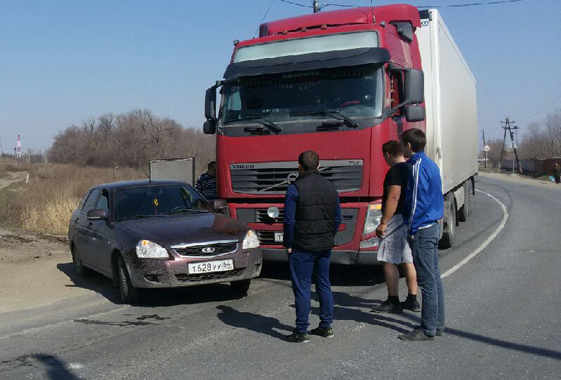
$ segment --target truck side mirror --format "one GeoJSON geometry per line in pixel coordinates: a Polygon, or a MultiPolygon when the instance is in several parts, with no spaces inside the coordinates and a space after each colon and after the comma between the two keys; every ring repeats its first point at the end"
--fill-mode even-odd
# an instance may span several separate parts
{"type": "Polygon", "coordinates": [[[409,105],[405,107],[405,113],[406,121],[409,122],[414,122],[423,121],[425,118],[425,108],[419,105],[409,105]]]}
{"type": "Polygon", "coordinates": [[[216,86],[214,86],[206,90],[205,99],[205,117],[207,120],[216,119],[216,86]]]}
{"type": "Polygon", "coordinates": [[[422,70],[413,69],[405,71],[405,98],[408,104],[416,104],[424,102],[424,74],[422,70]]]}
{"type": "Polygon", "coordinates": [[[215,134],[216,132],[216,120],[214,119],[210,119],[206,121],[205,122],[203,126],[203,132],[206,134],[215,134]]]}

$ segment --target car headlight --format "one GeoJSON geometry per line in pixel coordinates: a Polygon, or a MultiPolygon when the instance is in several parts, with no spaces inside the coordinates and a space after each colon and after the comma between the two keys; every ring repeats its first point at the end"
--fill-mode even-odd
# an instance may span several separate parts
{"type": "Polygon", "coordinates": [[[243,245],[242,247],[243,249],[247,249],[258,248],[260,245],[260,243],[256,232],[252,230],[249,230],[246,235],[243,241],[243,245]]]}
{"type": "Polygon", "coordinates": [[[371,204],[368,208],[365,220],[363,235],[364,236],[374,232],[380,223],[382,216],[381,204],[371,204]]]}
{"type": "Polygon", "coordinates": [[[155,243],[148,240],[140,240],[136,246],[136,253],[139,258],[169,258],[169,255],[166,249],[155,243]]]}

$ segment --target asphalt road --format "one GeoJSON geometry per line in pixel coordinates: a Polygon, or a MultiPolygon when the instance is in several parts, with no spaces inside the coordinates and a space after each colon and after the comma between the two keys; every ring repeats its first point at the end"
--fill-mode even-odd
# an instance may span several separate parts
{"type": "MultiPolygon", "coordinates": [[[[335,338],[328,340],[314,336],[309,344],[292,344],[282,341],[283,335],[291,332],[294,321],[293,298],[286,267],[265,270],[263,278],[253,282],[249,297],[235,299],[226,285],[167,292],[151,292],[141,307],[117,305],[118,293],[104,277],[95,275],[86,280],[76,280],[76,285],[96,290],[95,295],[75,298],[43,308],[0,314],[0,379],[376,379],[561,379],[561,328],[559,324],[561,281],[561,237],[559,220],[561,215],[561,189],[537,187],[480,177],[475,187],[492,195],[506,206],[509,220],[493,241],[488,240],[500,226],[505,214],[497,201],[479,191],[475,199],[475,210],[468,222],[459,226],[456,248],[441,252],[441,271],[446,272],[487,242],[487,247],[444,280],[448,329],[433,342],[402,342],[395,337],[418,324],[420,314],[407,312],[401,315],[371,314],[370,308],[385,299],[386,291],[380,269],[332,268],[332,279],[335,298],[335,338]]],[[[317,324],[317,302],[313,302],[312,328],[317,324]]],[[[72,277],[71,264],[57,268],[72,277]]],[[[401,294],[407,293],[402,282],[401,294]]]]}

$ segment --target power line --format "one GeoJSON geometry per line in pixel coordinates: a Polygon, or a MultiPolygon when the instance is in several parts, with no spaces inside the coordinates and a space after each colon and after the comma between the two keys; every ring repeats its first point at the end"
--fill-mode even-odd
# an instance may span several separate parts
{"type": "Polygon", "coordinates": [[[261,23],[262,25],[269,12],[273,4],[272,2],[271,2],[267,10],[258,26],[256,31],[255,34],[256,35],[258,34],[260,27],[261,23]]]}
{"type": "Polygon", "coordinates": [[[525,121],[536,116],[538,112],[542,112],[551,107],[558,101],[561,100],[561,93],[559,96],[555,97],[552,101],[548,102],[545,106],[539,108],[538,111],[535,111],[531,114],[524,115],[524,117],[520,118],[519,121],[525,121]]]}
{"type": "Polygon", "coordinates": [[[279,0],[279,1],[289,4],[301,7],[310,8],[312,8],[312,6],[310,6],[294,2],[287,0],[279,0]]]}
{"type": "MultiPolygon", "coordinates": [[[[460,4],[436,5],[418,5],[417,8],[460,8],[478,6],[496,5],[505,4],[515,3],[525,1],[523,0],[495,0],[491,1],[481,2],[476,2],[460,4]]],[[[319,9],[321,9],[329,6],[349,8],[354,7],[355,5],[327,3],[320,6],[319,9]]],[[[288,0],[280,0],[278,1],[296,6],[307,8],[313,8],[312,6],[288,0]]],[[[372,4],[372,0],[370,0],[371,6],[372,4]]]]}
{"type": "Polygon", "coordinates": [[[496,5],[501,4],[512,3],[524,1],[525,0],[494,0],[496,1],[479,2],[459,4],[439,5],[419,5],[418,8],[456,8],[476,6],[496,5]]]}

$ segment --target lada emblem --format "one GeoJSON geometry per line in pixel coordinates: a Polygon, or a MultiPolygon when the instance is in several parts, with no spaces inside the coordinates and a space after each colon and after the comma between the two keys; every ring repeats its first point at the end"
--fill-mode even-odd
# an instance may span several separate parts
{"type": "Polygon", "coordinates": [[[205,253],[210,254],[208,253],[213,253],[215,252],[215,248],[211,247],[206,247],[202,249],[202,252],[205,253]]]}

